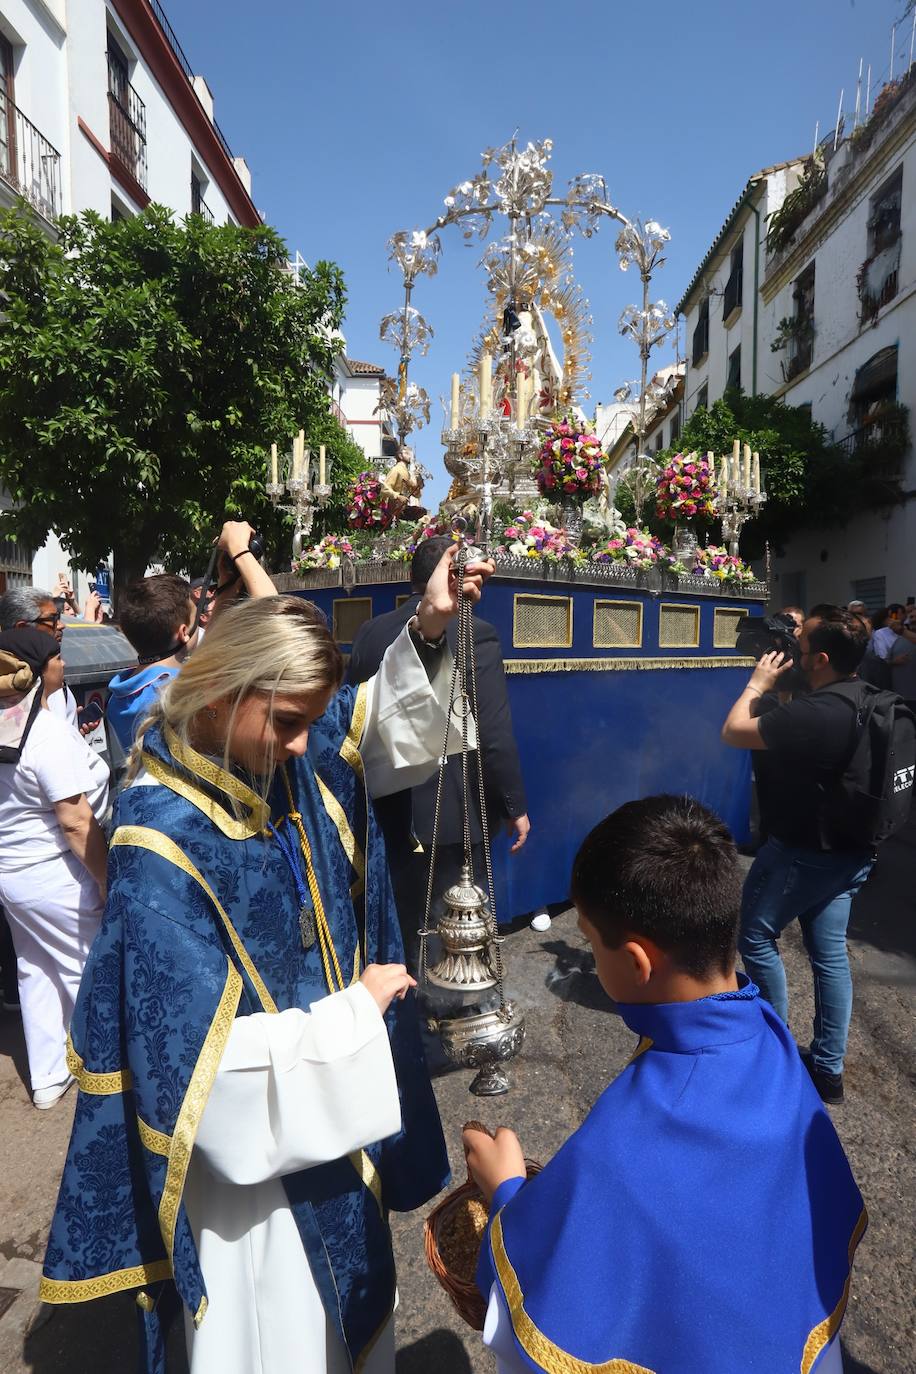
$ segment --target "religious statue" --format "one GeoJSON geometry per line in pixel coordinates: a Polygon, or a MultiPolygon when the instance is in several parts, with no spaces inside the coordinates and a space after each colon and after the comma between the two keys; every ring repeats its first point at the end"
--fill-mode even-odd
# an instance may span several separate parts
{"type": "Polygon", "coordinates": [[[381,499],[393,507],[397,518],[418,518],[427,513],[420,503],[423,486],[422,474],[411,450],[405,446],[401,448],[396,462],[387,474],[381,478],[381,499]]]}

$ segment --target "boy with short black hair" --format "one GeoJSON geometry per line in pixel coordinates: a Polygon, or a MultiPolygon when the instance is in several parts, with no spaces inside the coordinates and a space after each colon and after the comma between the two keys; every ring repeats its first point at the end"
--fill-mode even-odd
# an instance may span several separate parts
{"type": "Polygon", "coordinates": [[[602,1368],[673,1374],[832,1374],[843,1369],[837,1336],[847,1302],[852,1255],[867,1223],[863,1203],[838,1139],[785,1026],[734,964],[741,881],[736,849],[726,826],[690,797],[658,796],[625,804],[590,832],[575,860],[571,889],[581,928],[594,952],[598,977],[628,1027],[640,1036],[635,1055],[542,1173],[526,1183],[523,1152],[514,1133],[501,1127],[494,1139],[472,1127],[463,1133],[469,1169],[490,1202],[490,1221],[477,1281],[489,1302],[484,1340],[495,1351],[500,1372],[602,1368]]]}

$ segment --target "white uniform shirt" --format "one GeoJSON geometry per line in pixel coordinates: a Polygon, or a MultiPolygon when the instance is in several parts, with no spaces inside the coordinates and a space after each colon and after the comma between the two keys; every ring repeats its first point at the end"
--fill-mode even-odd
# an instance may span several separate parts
{"type": "Polygon", "coordinates": [[[0,763],[0,872],[11,872],[70,851],[54,811],[55,802],[84,793],[97,819],[101,821],[107,809],[109,774],[108,766],[88,745],[75,729],[49,710],[40,709],[32,725],[18,764],[0,763]]]}

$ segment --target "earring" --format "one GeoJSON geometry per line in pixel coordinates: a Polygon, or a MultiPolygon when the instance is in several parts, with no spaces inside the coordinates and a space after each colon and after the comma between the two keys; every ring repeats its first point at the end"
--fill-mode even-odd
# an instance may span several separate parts
{"type": "Polygon", "coordinates": [[[210,720],[215,720],[218,714],[216,709],[212,707],[208,707],[206,710],[206,714],[210,720]]]}

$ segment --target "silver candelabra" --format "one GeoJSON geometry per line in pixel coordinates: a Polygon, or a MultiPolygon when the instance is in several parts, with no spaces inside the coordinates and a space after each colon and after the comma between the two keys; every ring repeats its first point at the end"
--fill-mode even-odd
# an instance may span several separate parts
{"type": "Polygon", "coordinates": [[[767,494],[764,488],[758,452],[751,453],[749,445],[744,445],[743,460],[739,441],[735,441],[731,458],[724,456],[720,463],[718,504],[722,522],[723,541],[727,542],[730,555],[738,558],[741,532],[747,521],[758,516],[767,499],[767,494]]]}
{"type": "Polygon", "coordinates": [[[325,509],[332,494],[332,486],[328,480],[330,463],[325,462],[324,481],[317,480],[322,475],[313,460],[309,449],[300,446],[297,451],[296,443],[300,441],[294,442],[288,475],[283,479],[267,482],[266,487],[267,494],[274,508],[294,516],[294,531],[292,541],[292,551],[294,560],[302,555],[304,543],[311,533],[316,509],[325,509]],[[288,501],[283,500],[284,495],[289,497],[288,501]]]}

